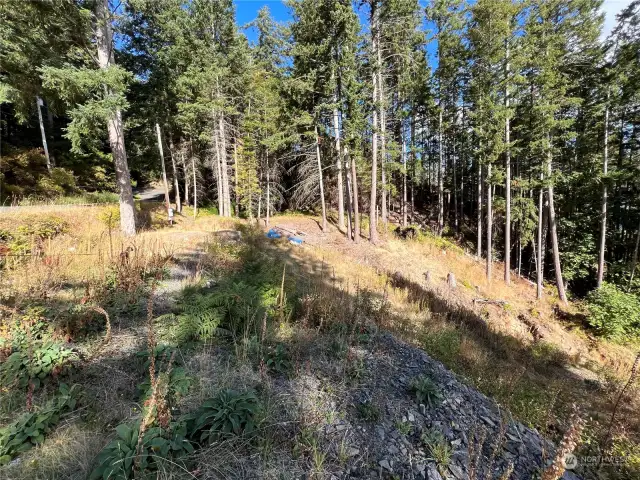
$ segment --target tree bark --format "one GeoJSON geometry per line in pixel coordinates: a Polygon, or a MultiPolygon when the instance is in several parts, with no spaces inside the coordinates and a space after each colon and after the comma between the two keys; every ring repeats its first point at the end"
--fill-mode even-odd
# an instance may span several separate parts
{"type": "Polygon", "coordinates": [[[163,150],[161,131],[160,125],[156,122],[155,126],[156,130],[159,153],[160,159],[161,160],[162,174],[165,198],[165,207],[170,208],[169,190],[166,171],[163,150]]]}
{"type": "Polygon", "coordinates": [[[377,54],[376,67],[378,87],[378,102],[380,129],[381,171],[381,181],[382,185],[381,194],[381,213],[384,230],[382,234],[386,235],[388,218],[387,197],[387,183],[385,163],[386,163],[386,115],[384,103],[384,80],[382,74],[381,30],[380,22],[378,17],[377,26],[377,46],[376,50],[377,54]]]}
{"type": "MultiPolygon", "coordinates": [[[[123,124],[120,110],[116,109],[111,115],[107,122],[108,135],[116,172],[116,180],[119,190],[120,218],[121,230],[124,236],[135,236],[135,209],[127,160],[123,129],[123,124]]],[[[101,0],[96,3],[96,16],[97,20],[96,39],[99,65],[101,69],[107,69],[114,64],[112,29],[109,18],[108,0],[101,0]]]]}
{"type": "Polygon", "coordinates": [[[192,152],[191,159],[191,164],[193,176],[193,210],[194,220],[197,216],[197,179],[195,163],[195,158],[192,152]]]}
{"type": "Polygon", "coordinates": [[[632,263],[631,268],[630,277],[627,290],[630,291],[632,287],[635,272],[637,264],[639,247],[640,247],[640,225],[639,225],[633,254],[632,259],[632,263]]]}
{"type": "Polygon", "coordinates": [[[487,176],[486,180],[487,184],[487,230],[486,234],[487,238],[486,272],[488,282],[491,283],[492,277],[492,228],[493,216],[492,203],[493,191],[491,183],[492,167],[491,162],[487,162],[487,176]]]}
{"type": "MultiPolygon", "coordinates": [[[[337,106],[334,106],[333,111],[333,124],[335,141],[336,155],[337,182],[338,196],[338,227],[340,231],[345,231],[344,200],[343,169],[341,142],[340,133],[339,114],[337,106]]],[[[334,93],[333,99],[335,104],[337,102],[337,94],[334,93]]]]}
{"type": "Polygon", "coordinates": [[[476,160],[477,166],[477,255],[478,261],[482,256],[482,191],[482,166],[478,159],[476,160]]]}
{"type": "Polygon", "coordinates": [[[190,194],[189,183],[189,178],[190,178],[188,170],[185,159],[185,152],[186,148],[183,137],[180,140],[180,161],[183,172],[184,180],[184,197],[183,206],[189,206],[189,198],[190,194]]]}
{"type": "Polygon", "coordinates": [[[360,237],[360,216],[359,209],[357,172],[355,156],[352,155],[350,159],[351,177],[353,193],[352,200],[353,213],[354,233],[353,239],[355,243],[359,243],[360,237]]]}
{"type": "Polygon", "coordinates": [[[222,158],[220,150],[217,118],[215,112],[213,112],[214,123],[213,134],[215,157],[215,168],[216,176],[218,208],[218,214],[224,217],[224,184],[222,178],[222,158]]]}
{"type": "Polygon", "coordinates": [[[370,242],[375,244],[378,240],[377,227],[377,174],[378,148],[378,108],[375,106],[378,101],[378,57],[377,53],[378,47],[378,12],[375,4],[372,0],[371,4],[372,12],[372,46],[375,57],[375,66],[372,77],[372,83],[373,89],[372,98],[374,106],[372,114],[372,150],[371,173],[371,186],[369,212],[369,238],[370,242]]]}
{"type": "Polygon", "coordinates": [[[401,124],[401,131],[402,153],[403,164],[402,181],[402,226],[406,228],[407,226],[407,151],[405,138],[401,124]]]}
{"type": "Polygon", "coordinates": [[[544,254],[543,247],[543,219],[544,197],[544,192],[542,182],[544,177],[541,172],[540,177],[541,183],[538,201],[538,220],[537,235],[538,253],[536,257],[537,288],[536,298],[541,300],[543,292],[543,269],[544,263],[543,258],[544,254]]]}
{"type": "Polygon", "coordinates": [[[452,155],[453,182],[453,192],[454,214],[454,226],[456,234],[460,233],[459,232],[459,228],[458,205],[458,196],[457,173],[457,160],[455,148],[455,139],[452,139],[451,145],[452,155]]]}
{"type": "Polygon", "coordinates": [[[239,208],[240,203],[239,199],[238,178],[238,163],[237,146],[238,140],[236,137],[234,140],[234,170],[235,192],[235,217],[239,217],[239,208]]]}
{"type": "Polygon", "coordinates": [[[170,154],[172,165],[173,177],[174,181],[175,197],[176,210],[180,213],[182,212],[182,206],[180,193],[179,188],[178,171],[176,166],[174,146],[172,139],[170,135],[169,142],[170,154]]]}
{"type": "Polygon", "coordinates": [[[442,128],[443,118],[442,105],[439,105],[438,130],[439,153],[438,172],[438,235],[442,235],[444,228],[444,181],[443,177],[444,175],[443,168],[444,156],[443,133],[442,128]]]}
{"type": "Polygon", "coordinates": [[[605,107],[604,124],[604,140],[603,163],[603,174],[602,193],[601,216],[600,241],[599,250],[597,281],[597,286],[598,290],[602,286],[604,275],[605,252],[606,244],[607,214],[607,198],[608,194],[607,187],[608,161],[608,141],[609,133],[608,129],[609,117],[609,92],[607,95],[607,103],[605,107]]]}
{"type": "Polygon", "coordinates": [[[42,115],[41,108],[43,105],[42,99],[38,96],[36,96],[36,104],[38,113],[39,123],[43,147],[45,155],[46,162],[46,166],[49,173],[50,173],[52,167],[48,149],[48,146],[45,131],[42,115]]]}
{"type": "Polygon", "coordinates": [[[346,180],[347,194],[346,198],[347,202],[347,238],[351,240],[354,238],[353,231],[353,193],[351,181],[351,173],[347,146],[344,146],[344,165],[346,176],[345,174],[346,180]]]}
{"type": "Polygon", "coordinates": [[[548,198],[549,226],[552,239],[552,245],[555,271],[558,294],[561,301],[566,304],[567,300],[562,274],[556,220],[554,204],[554,189],[552,179],[552,156],[550,150],[547,155],[547,173],[549,181],[548,188],[548,198]]]}
{"type": "Polygon", "coordinates": [[[511,249],[511,156],[509,142],[510,144],[510,123],[509,112],[510,102],[508,86],[510,69],[509,56],[510,53],[508,39],[506,42],[506,55],[505,78],[506,82],[505,91],[505,105],[507,112],[505,120],[505,142],[506,146],[505,155],[505,231],[504,277],[504,280],[507,285],[511,284],[510,273],[511,249]]]}
{"type": "Polygon", "coordinates": [[[317,125],[314,124],[314,128],[316,152],[317,165],[318,169],[319,181],[320,194],[322,215],[322,231],[325,232],[327,231],[327,226],[326,205],[324,191],[323,173],[322,166],[320,150],[320,143],[317,125]]]}
{"type": "Polygon", "coordinates": [[[227,217],[231,217],[231,212],[230,191],[228,173],[227,153],[226,144],[226,138],[225,121],[223,113],[221,112],[218,117],[220,141],[220,156],[223,190],[223,204],[224,212],[220,214],[227,217]]]}
{"type": "Polygon", "coordinates": [[[270,218],[271,214],[270,207],[271,209],[270,198],[270,168],[269,164],[268,149],[266,152],[266,167],[267,165],[266,172],[266,206],[265,204],[266,212],[266,226],[269,227],[270,225],[270,218]]]}

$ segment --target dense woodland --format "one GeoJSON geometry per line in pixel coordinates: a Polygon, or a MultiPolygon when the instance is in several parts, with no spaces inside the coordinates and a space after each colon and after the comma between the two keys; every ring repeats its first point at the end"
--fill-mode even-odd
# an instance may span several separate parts
{"type": "Polygon", "coordinates": [[[274,21],[265,6],[251,24],[238,27],[232,0],[47,0],[32,2],[6,0],[0,3],[0,89],[2,142],[1,193],[3,199],[112,189],[119,192],[122,233],[135,235],[135,207],[131,184],[162,177],[169,201],[177,208],[215,205],[220,215],[269,220],[276,211],[310,209],[321,215],[323,229],[331,221],[352,240],[378,242],[394,226],[416,225],[440,235],[452,236],[485,260],[489,277],[495,261],[504,261],[504,282],[517,273],[537,281],[540,296],[546,279],[555,282],[560,300],[604,286],[617,292],[640,292],[640,274],[634,277],[640,236],[640,1],[634,1],[620,14],[610,36],[602,37],[601,0],[433,0],[424,8],[418,0],[287,0],[293,20],[287,25],[274,21]],[[245,30],[255,31],[256,41],[248,41],[245,30]]]}

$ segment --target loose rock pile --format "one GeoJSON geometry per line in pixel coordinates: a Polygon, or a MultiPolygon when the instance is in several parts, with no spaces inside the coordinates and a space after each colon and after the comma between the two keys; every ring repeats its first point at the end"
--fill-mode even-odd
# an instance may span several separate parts
{"type": "MultiPolygon", "coordinates": [[[[532,479],[553,457],[555,447],[537,432],[513,420],[508,412],[501,411],[493,401],[460,381],[440,363],[423,352],[400,341],[388,334],[382,334],[376,341],[376,346],[362,351],[369,374],[367,379],[349,393],[348,404],[353,412],[360,404],[368,402],[378,405],[381,411],[378,422],[360,422],[356,413],[325,427],[326,436],[342,436],[348,442],[343,454],[350,458],[348,470],[335,476],[358,478],[410,478],[436,480],[498,479],[511,469],[510,479],[532,479]],[[410,391],[411,381],[421,375],[427,375],[437,384],[441,392],[442,401],[432,407],[417,403],[410,391]],[[435,432],[451,450],[449,465],[438,464],[422,438],[435,432]]],[[[570,471],[562,478],[577,479],[570,471]]]]}

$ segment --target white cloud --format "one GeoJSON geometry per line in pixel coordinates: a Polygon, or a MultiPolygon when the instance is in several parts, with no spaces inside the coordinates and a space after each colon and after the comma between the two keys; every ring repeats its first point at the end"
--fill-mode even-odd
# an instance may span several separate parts
{"type": "Polygon", "coordinates": [[[603,27],[602,37],[606,38],[615,26],[616,22],[616,15],[632,2],[632,0],[604,0],[601,9],[605,14],[604,29],[603,27]]]}

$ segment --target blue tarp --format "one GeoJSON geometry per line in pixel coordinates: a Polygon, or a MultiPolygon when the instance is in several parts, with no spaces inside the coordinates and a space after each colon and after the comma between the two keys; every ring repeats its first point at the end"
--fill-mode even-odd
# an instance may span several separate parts
{"type": "Polygon", "coordinates": [[[282,234],[275,230],[275,229],[271,229],[267,232],[266,236],[271,239],[278,239],[282,237],[282,234]]]}
{"type": "Polygon", "coordinates": [[[302,245],[303,241],[301,238],[293,236],[288,236],[288,240],[292,243],[298,245],[302,245]]]}

